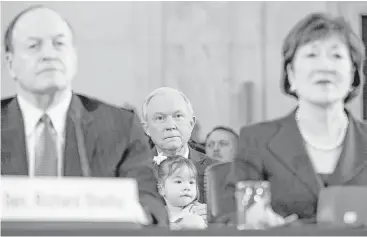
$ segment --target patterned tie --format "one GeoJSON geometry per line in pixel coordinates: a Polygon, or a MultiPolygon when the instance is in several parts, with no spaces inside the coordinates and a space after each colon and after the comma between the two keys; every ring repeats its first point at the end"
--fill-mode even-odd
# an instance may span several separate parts
{"type": "Polygon", "coordinates": [[[57,176],[57,167],[58,169],[57,163],[58,159],[57,158],[57,151],[55,139],[53,135],[54,128],[53,127],[52,122],[47,114],[44,114],[39,121],[38,126],[41,126],[41,131],[39,139],[36,143],[35,158],[36,158],[35,163],[35,176],[57,176]]]}

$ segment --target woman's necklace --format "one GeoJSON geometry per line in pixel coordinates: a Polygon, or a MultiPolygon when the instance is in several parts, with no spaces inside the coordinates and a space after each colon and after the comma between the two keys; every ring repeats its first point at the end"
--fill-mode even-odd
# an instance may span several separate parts
{"type": "Polygon", "coordinates": [[[295,116],[299,129],[304,140],[307,144],[318,150],[327,151],[333,150],[341,146],[344,140],[347,130],[349,121],[348,120],[347,116],[345,114],[345,120],[346,122],[339,135],[335,143],[331,144],[324,145],[324,144],[321,145],[313,142],[311,138],[303,132],[300,126],[299,111],[300,110],[297,110],[295,116]]]}

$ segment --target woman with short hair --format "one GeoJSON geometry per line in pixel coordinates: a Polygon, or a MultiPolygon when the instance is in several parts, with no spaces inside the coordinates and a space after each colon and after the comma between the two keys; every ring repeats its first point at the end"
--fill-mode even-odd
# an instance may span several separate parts
{"type": "Polygon", "coordinates": [[[298,105],[291,113],[282,118],[245,127],[241,129],[240,138],[240,155],[233,163],[232,171],[227,177],[226,187],[231,193],[232,203],[234,198],[233,192],[236,182],[243,180],[266,180],[270,182],[271,188],[271,207],[260,208],[255,205],[248,211],[248,219],[254,226],[275,226],[286,222],[285,217],[296,214],[300,219],[315,218],[319,191],[323,188],[334,185],[367,185],[367,125],[353,116],[346,108],[346,104],[356,97],[362,85],[362,70],[365,57],[363,43],[343,18],[337,18],[321,13],[315,13],[307,16],[294,26],[284,40],[283,49],[283,74],[281,81],[285,93],[297,99],[298,105]]]}

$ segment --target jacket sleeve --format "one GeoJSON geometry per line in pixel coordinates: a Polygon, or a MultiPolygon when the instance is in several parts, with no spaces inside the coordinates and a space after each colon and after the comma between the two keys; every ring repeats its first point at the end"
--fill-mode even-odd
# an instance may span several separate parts
{"type": "Polygon", "coordinates": [[[159,194],[157,188],[157,182],[153,165],[152,160],[153,155],[149,146],[148,138],[145,134],[140,124],[138,117],[134,114],[132,117],[130,125],[130,131],[129,142],[124,152],[118,169],[117,176],[127,177],[136,179],[138,183],[140,201],[145,210],[150,216],[152,224],[163,226],[168,226],[168,217],[163,200],[159,194]]]}

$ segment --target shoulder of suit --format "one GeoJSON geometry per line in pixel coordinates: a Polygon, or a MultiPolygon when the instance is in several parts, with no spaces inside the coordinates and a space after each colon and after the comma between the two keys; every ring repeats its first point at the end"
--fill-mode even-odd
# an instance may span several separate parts
{"type": "Polygon", "coordinates": [[[274,135],[284,123],[288,123],[290,119],[294,119],[292,117],[292,113],[283,117],[271,120],[261,122],[242,127],[240,130],[240,137],[241,139],[245,138],[254,137],[258,138],[262,140],[266,140],[274,135]]]}
{"type": "Polygon", "coordinates": [[[356,118],[352,116],[351,119],[355,122],[356,126],[357,129],[362,131],[367,134],[367,120],[363,120],[365,121],[356,118]]]}
{"type": "Polygon", "coordinates": [[[367,120],[363,120],[365,121],[360,121],[361,126],[363,126],[366,130],[367,128],[367,120]]]}
{"type": "Polygon", "coordinates": [[[1,107],[2,109],[6,108],[11,101],[16,97],[14,96],[10,97],[2,99],[1,100],[1,107]]]}
{"type": "Polygon", "coordinates": [[[119,112],[127,116],[132,116],[135,114],[134,110],[116,106],[102,100],[87,96],[79,94],[76,94],[80,99],[84,107],[89,111],[93,111],[98,109],[103,110],[109,110],[115,112],[119,112]]]}
{"type": "Polygon", "coordinates": [[[197,152],[200,157],[204,159],[210,159],[207,155],[201,152],[195,150],[195,152],[197,152]]]}
{"type": "Polygon", "coordinates": [[[191,147],[190,152],[191,152],[195,154],[196,157],[197,155],[200,159],[200,161],[198,162],[205,163],[207,165],[209,165],[216,162],[216,160],[214,160],[209,157],[205,154],[196,150],[191,147]]]}
{"type": "Polygon", "coordinates": [[[271,120],[261,122],[252,124],[251,125],[243,126],[240,133],[251,133],[256,132],[254,133],[270,132],[273,130],[278,128],[280,124],[284,123],[289,117],[287,116],[285,117],[279,118],[271,120]]]}

